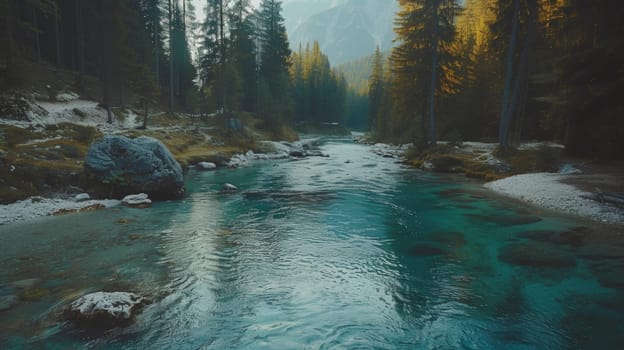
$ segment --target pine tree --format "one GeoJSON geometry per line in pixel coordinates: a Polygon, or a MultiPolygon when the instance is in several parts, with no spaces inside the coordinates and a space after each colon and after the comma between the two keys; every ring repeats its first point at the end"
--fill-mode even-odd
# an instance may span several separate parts
{"type": "Polygon", "coordinates": [[[416,143],[423,143],[428,139],[430,143],[435,143],[436,139],[435,118],[435,97],[449,81],[449,77],[444,74],[447,70],[439,68],[452,60],[450,45],[455,35],[454,20],[459,8],[455,0],[399,0],[401,8],[395,23],[399,44],[393,49],[392,56],[395,78],[394,95],[398,112],[404,115],[406,119],[417,125],[410,136],[416,143]],[[426,116],[429,116],[428,129],[426,116]]]}
{"type": "Polygon", "coordinates": [[[260,86],[259,90],[262,95],[260,99],[261,104],[260,111],[272,123],[273,127],[277,127],[292,115],[292,100],[290,94],[290,84],[288,72],[290,64],[290,57],[291,53],[282,14],[281,1],[275,0],[262,0],[260,7],[259,17],[260,61],[260,86]]]}
{"type": "Polygon", "coordinates": [[[511,25],[509,32],[509,43],[506,49],[505,70],[505,79],[502,102],[499,131],[499,143],[501,148],[509,148],[509,135],[513,117],[521,118],[521,113],[526,105],[529,73],[529,56],[531,52],[538,12],[537,0],[512,0],[511,3],[499,3],[497,22],[494,24],[501,33],[505,33],[506,25],[509,21],[511,25]],[[525,24],[521,33],[520,23],[521,19],[525,24]],[[525,6],[520,6],[522,1],[525,6]],[[526,12],[526,16],[521,15],[526,12]],[[525,39],[521,41],[521,36],[525,39]]]}
{"type": "Polygon", "coordinates": [[[227,4],[225,0],[207,0],[206,9],[206,19],[203,25],[203,34],[204,36],[202,45],[203,53],[200,59],[200,64],[202,83],[206,94],[212,96],[214,106],[218,106],[219,110],[225,111],[227,106],[226,79],[225,75],[227,60],[227,49],[226,36],[224,31],[226,26],[225,7],[227,4]]]}
{"type": "Polygon", "coordinates": [[[228,13],[230,32],[230,38],[229,57],[231,61],[231,74],[236,73],[240,79],[241,91],[241,96],[240,101],[231,102],[246,111],[255,111],[255,107],[257,96],[257,78],[256,49],[253,37],[253,23],[251,19],[251,6],[249,0],[236,0],[228,13]]]}
{"type": "Polygon", "coordinates": [[[369,96],[369,126],[371,130],[379,132],[381,120],[381,104],[383,96],[383,86],[384,82],[383,63],[384,59],[378,45],[377,45],[372,64],[372,72],[369,81],[368,98],[369,96]]]}

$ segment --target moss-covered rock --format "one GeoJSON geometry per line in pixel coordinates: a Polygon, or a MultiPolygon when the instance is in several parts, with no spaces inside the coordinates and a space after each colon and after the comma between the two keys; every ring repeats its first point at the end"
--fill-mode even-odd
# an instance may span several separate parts
{"type": "Polygon", "coordinates": [[[184,181],[182,168],[163,143],[153,138],[143,136],[136,139],[130,139],[124,136],[108,135],[94,143],[89,150],[85,162],[85,169],[87,181],[93,192],[102,196],[111,196],[121,197],[128,194],[145,193],[155,199],[165,199],[178,198],[184,194],[184,181]]]}

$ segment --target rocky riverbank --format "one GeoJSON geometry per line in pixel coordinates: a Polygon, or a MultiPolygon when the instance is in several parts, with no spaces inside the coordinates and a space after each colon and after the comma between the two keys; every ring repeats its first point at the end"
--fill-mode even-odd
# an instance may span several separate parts
{"type": "MultiPolygon", "coordinates": [[[[454,145],[441,141],[438,146],[416,154],[405,151],[406,163],[430,172],[465,174],[467,177],[485,181],[484,187],[500,194],[543,208],[581,217],[608,224],[624,225],[624,208],[597,200],[596,191],[624,192],[624,166],[615,164],[610,166],[594,164],[585,159],[573,159],[565,156],[563,145],[547,142],[525,142],[512,151],[504,153],[497,152],[497,143],[467,142],[454,145]]],[[[393,147],[400,150],[405,148],[393,147]]]]}

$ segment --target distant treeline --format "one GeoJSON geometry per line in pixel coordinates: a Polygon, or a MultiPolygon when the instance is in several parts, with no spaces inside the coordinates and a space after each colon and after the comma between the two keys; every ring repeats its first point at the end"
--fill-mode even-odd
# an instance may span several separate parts
{"type": "Polygon", "coordinates": [[[341,122],[354,119],[356,124],[365,124],[367,116],[366,99],[349,92],[342,76],[330,68],[326,56],[321,53],[316,42],[312,48],[291,53],[282,15],[281,0],[263,0],[258,10],[253,8],[248,0],[205,0],[206,20],[201,22],[196,19],[192,0],[25,0],[3,0],[0,4],[0,20],[4,33],[0,39],[0,86],[4,89],[28,88],[24,79],[34,62],[76,72],[75,89],[82,90],[84,76],[96,76],[101,80],[103,105],[124,105],[129,95],[138,96],[139,102],[157,104],[168,110],[200,113],[245,111],[258,113],[265,118],[267,126],[279,129],[280,125],[296,121],[341,122]],[[362,108],[353,108],[355,98],[362,108]]]}

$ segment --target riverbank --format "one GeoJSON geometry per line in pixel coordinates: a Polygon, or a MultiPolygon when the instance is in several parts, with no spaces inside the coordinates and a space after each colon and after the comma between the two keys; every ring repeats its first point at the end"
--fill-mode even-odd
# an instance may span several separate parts
{"type": "Polygon", "coordinates": [[[249,113],[235,113],[230,116],[237,122],[227,124],[217,115],[202,116],[177,113],[173,114],[155,111],[150,113],[147,128],[142,129],[143,117],[131,108],[115,108],[112,123],[107,123],[107,111],[96,102],[66,90],[52,97],[34,93],[30,94],[18,93],[0,96],[0,204],[14,203],[35,196],[41,196],[59,199],[58,193],[72,187],[84,187],[84,161],[88,150],[93,141],[105,135],[113,134],[130,137],[148,136],[159,140],[165,144],[184,170],[200,162],[211,162],[219,166],[227,166],[231,159],[238,155],[259,155],[282,151],[281,146],[271,140],[295,141],[298,137],[295,131],[286,127],[268,131],[259,117],[249,113]],[[236,128],[232,128],[229,124],[235,124],[236,128]]]}
{"type": "Polygon", "coordinates": [[[571,183],[583,184],[572,175],[552,173],[532,173],[513,176],[484,184],[484,187],[503,195],[520,200],[529,204],[556,211],[589,219],[607,224],[624,225],[624,210],[616,206],[591,199],[595,193],[586,191],[571,183]]]}
{"type": "Polygon", "coordinates": [[[466,142],[456,145],[440,141],[439,145],[417,154],[409,151],[405,153],[406,163],[427,171],[443,173],[463,173],[467,177],[484,181],[484,187],[497,193],[536,206],[566,214],[580,217],[607,224],[624,225],[624,208],[597,200],[597,191],[624,193],[624,167],[620,164],[604,165],[596,164],[586,159],[576,159],[565,156],[563,145],[547,142],[529,142],[519,145],[516,150],[502,154],[497,151],[497,143],[466,142]]]}
{"type": "Polygon", "coordinates": [[[0,225],[8,224],[36,219],[43,216],[62,215],[74,213],[98,210],[117,206],[122,203],[117,200],[90,200],[78,202],[70,198],[53,198],[33,197],[28,199],[5,205],[0,205],[0,225]]]}

